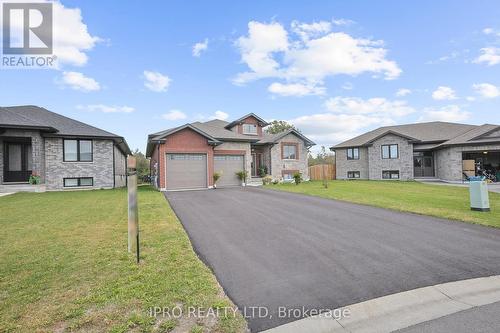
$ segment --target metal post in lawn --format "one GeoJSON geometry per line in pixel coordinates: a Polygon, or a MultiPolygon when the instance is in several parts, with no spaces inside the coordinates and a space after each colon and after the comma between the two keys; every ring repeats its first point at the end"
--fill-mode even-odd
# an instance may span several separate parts
{"type": "Polygon", "coordinates": [[[128,195],[128,253],[136,252],[137,262],[139,262],[139,231],[138,216],[137,193],[137,179],[136,162],[136,158],[132,156],[128,156],[127,159],[128,195]]]}

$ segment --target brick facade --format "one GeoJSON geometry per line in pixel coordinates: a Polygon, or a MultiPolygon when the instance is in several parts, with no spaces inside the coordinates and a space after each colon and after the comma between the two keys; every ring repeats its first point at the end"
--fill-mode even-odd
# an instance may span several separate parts
{"type": "Polygon", "coordinates": [[[336,151],[336,179],[347,179],[347,173],[353,171],[360,171],[360,179],[369,179],[369,169],[368,152],[368,148],[364,147],[359,147],[359,159],[349,160],[347,158],[347,149],[340,149],[336,151]]]}
{"type": "Polygon", "coordinates": [[[399,171],[399,180],[408,180],[413,179],[413,144],[407,141],[409,140],[392,134],[388,134],[373,142],[371,146],[368,147],[368,151],[369,179],[380,180],[382,179],[382,171],[395,170],[399,171]],[[399,157],[395,159],[382,159],[382,145],[388,145],[390,144],[398,144],[399,157]]]}
{"type": "Polygon", "coordinates": [[[302,139],[293,134],[289,134],[285,136],[270,148],[271,172],[272,179],[282,179],[283,171],[293,172],[298,171],[302,174],[303,179],[307,180],[309,179],[308,166],[308,151],[302,139]],[[286,160],[282,159],[282,143],[292,143],[298,145],[298,160],[286,160]]]}
{"type": "Polygon", "coordinates": [[[88,177],[94,178],[94,184],[93,188],[114,188],[113,177],[113,148],[114,144],[112,140],[92,140],[93,148],[93,162],[63,162],[63,138],[46,138],[45,145],[46,171],[46,184],[48,189],[64,189],[63,182],[63,178],[88,177]]]}
{"type": "Polygon", "coordinates": [[[207,161],[208,167],[207,174],[208,186],[213,186],[213,155],[214,147],[208,144],[208,140],[203,136],[196,132],[188,128],[187,128],[168,136],[165,142],[159,145],[160,149],[157,158],[160,189],[166,189],[166,153],[202,153],[207,155],[207,161]]]}

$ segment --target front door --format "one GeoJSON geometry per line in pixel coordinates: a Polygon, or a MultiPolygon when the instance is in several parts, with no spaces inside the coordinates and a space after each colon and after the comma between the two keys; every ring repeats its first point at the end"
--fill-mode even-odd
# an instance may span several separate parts
{"type": "Polygon", "coordinates": [[[259,170],[262,166],[262,153],[252,153],[251,175],[251,176],[255,177],[259,176],[259,170]]]}
{"type": "Polygon", "coordinates": [[[30,143],[6,142],[4,146],[4,182],[28,182],[32,171],[32,148],[30,143]]]}
{"type": "Polygon", "coordinates": [[[418,178],[419,177],[434,177],[434,170],[433,157],[432,152],[427,152],[423,153],[414,153],[414,177],[418,178]]]}

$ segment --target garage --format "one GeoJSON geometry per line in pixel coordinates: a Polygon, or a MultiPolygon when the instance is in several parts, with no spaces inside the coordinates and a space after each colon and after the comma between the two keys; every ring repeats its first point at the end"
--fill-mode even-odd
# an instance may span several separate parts
{"type": "Polygon", "coordinates": [[[464,177],[477,176],[482,176],[489,180],[493,182],[500,182],[500,152],[493,150],[486,150],[484,151],[463,152],[462,159],[463,157],[463,173],[464,177]]]}
{"type": "Polygon", "coordinates": [[[236,172],[244,170],[244,155],[214,155],[214,172],[217,172],[221,174],[221,176],[216,185],[220,187],[225,186],[230,186],[241,185],[241,182],[236,175],[236,172]]]}
{"type": "Polygon", "coordinates": [[[166,189],[169,190],[186,189],[203,188],[207,188],[207,158],[206,154],[178,153],[173,154],[167,154],[166,171],[166,189]]]}

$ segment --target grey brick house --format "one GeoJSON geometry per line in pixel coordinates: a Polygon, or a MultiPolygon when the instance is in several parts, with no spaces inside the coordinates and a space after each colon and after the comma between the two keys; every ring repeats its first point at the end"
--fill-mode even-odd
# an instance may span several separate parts
{"type": "Polygon", "coordinates": [[[348,140],[330,148],[335,151],[337,179],[394,179],[409,180],[421,178],[434,178],[449,181],[461,181],[467,176],[473,176],[480,170],[486,170],[500,179],[500,125],[485,124],[480,126],[445,122],[429,122],[403,125],[382,127],[348,140]]]}
{"type": "Polygon", "coordinates": [[[151,172],[156,186],[162,190],[172,190],[192,188],[209,188],[213,186],[213,172],[221,173],[217,186],[232,186],[241,184],[235,173],[239,171],[246,171],[249,177],[248,183],[262,184],[260,176],[263,171],[274,179],[282,181],[292,180],[293,174],[297,172],[301,172],[303,179],[308,179],[308,149],[315,143],[294,129],[277,134],[267,134],[264,129],[269,123],[252,113],[230,122],[216,119],[210,121],[191,123],[149,135],[147,145],[146,156],[151,158],[151,172]]]}
{"type": "Polygon", "coordinates": [[[101,188],[111,188],[125,186],[126,182],[126,157],[130,150],[124,138],[116,135],[36,106],[17,106],[13,107],[0,107],[0,185],[5,187],[11,184],[27,183],[31,174],[40,176],[42,186],[49,190],[101,188]]]}

